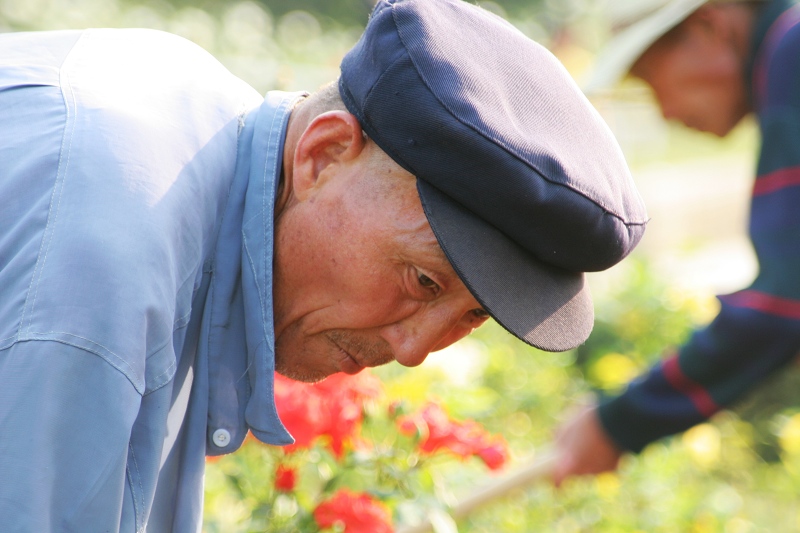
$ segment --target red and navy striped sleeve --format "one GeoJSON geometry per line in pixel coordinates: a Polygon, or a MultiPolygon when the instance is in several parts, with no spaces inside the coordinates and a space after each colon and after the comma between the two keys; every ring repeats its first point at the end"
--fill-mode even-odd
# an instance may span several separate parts
{"type": "Polygon", "coordinates": [[[753,67],[753,99],[762,135],[762,147],[752,196],[749,232],[759,263],[759,274],[751,286],[744,290],[720,297],[721,309],[717,317],[705,328],[694,332],[688,342],[629,385],[622,395],[604,402],[599,409],[601,421],[614,441],[625,450],[638,451],[654,440],[686,429],[704,420],[742,396],[761,380],[796,357],[800,351],[800,6],[794,6],[783,12],[769,27],[755,55],[753,67]]]}

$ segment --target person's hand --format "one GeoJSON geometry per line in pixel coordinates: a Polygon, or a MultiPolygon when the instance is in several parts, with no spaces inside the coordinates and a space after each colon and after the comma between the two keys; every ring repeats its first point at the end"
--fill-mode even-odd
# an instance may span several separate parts
{"type": "Polygon", "coordinates": [[[592,404],[578,409],[559,429],[556,436],[556,445],[557,455],[555,464],[551,472],[551,477],[554,484],[558,487],[567,477],[599,473],[615,470],[623,453],[610,439],[603,428],[597,414],[596,405],[592,404]]]}

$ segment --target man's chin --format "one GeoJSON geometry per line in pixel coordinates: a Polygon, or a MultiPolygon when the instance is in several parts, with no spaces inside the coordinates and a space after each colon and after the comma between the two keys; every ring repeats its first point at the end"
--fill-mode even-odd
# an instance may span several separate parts
{"type": "Polygon", "coordinates": [[[276,360],[276,367],[275,371],[283,376],[292,380],[307,383],[315,383],[323,380],[333,372],[328,373],[290,366],[282,365],[276,360]]]}

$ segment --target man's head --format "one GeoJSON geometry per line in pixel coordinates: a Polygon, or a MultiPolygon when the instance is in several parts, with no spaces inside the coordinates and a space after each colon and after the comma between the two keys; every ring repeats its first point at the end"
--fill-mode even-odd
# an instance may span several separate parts
{"type": "Polygon", "coordinates": [[[665,118],[677,120],[692,128],[724,137],[751,110],[745,71],[750,51],[750,36],[757,9],[763,2],[728,0],[649,0],[635,4],[636,11],[621,19],[616,35],[600,55],[592,76],[584,88],[590,95],[613,84],[627,72],[645,81],[653,90],[665,118]]]}
{"type": "Polygon", "coordinates": [[[459,0],[384,0],[379,2],[361,40],[344,59],[338,87],[343,106],[328,87],[297,108],[290,121],[284,160],[285,180],[276,211],[275,309],[277,370],[299,379],[314,380],[337,371],[349,372],[395,360],[410,367],[421,363],[428,354],[463,337],[491,316],[520,339],[547,350],[566,350],[584,341],[591,328],[593,312],[583,272],[608,268],[627,254],[641,237],[647,216],[613,137],[563,69],[551,55],[498,17],[459,0]]]}
{"type": "MultiPolygon", "coordinates": [[[[447,260],[427,222],[416,189],[416,178],[401,168],[363,134],[357,119],[347,111],[333,110],[314,117],[295,146],[291,191],[276,220],[275,308],[277,371],[296,379],[314,381],[336,372],[354,373],[368,366],[375,366],[395,360],[406,366],[418,366],[430,352],[444,347],[465,336],[489,317],[461,281],[447,260]]],[[[301,107],[296,112],[303,118],[306,110],[301,107]]]]}

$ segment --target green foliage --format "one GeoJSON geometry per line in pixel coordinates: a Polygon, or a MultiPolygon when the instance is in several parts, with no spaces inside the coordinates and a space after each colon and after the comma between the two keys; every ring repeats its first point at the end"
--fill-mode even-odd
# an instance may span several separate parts
{"type": "Polygon", "coordinates": [[[653,279],[648,270],[647,264],[633,258],[622,265],[624,278],[612,296],[598,303],[597,315],[593,331],[588,340],[576,350],[576,363],[582,370],[588,382],[596,388],[615,393],[631,378],[663,355],[666,349],[677,346],[684,342],[692,327],[716,310],[715,302],[705,301],[690,298],[653,279]]]}
{"type": "Polygon", "coordinates": [[[458,460],[451,453],[426,453],[420,449],[420,435],[407,435],[399,431],[396,424],[406,411],[401,402],[392,402],[385,397],[380,401],[365,403],[365,422],[354,446],[348,446],[340,458],[333,454],[323,439],[310,447],[286,453],[280,448],[267,446],[250,437],[239,452],[219,459],[209,461],[207,467],[205,517],[205,533],[225,532],[248,532],[281,533],[293,531],[314,532],[319,530],[312,513],[319,504],[341,489],[368,495],[372,500],[391,506],[398,522],[414,522],[422,519],[427,510],[445,508],[445,502],[451,500],[449,483],[474,484],[485,471],[485,467],[473,457],[458,460]],[[278,489],[276,468],[279,464],[296,472],[291,488],[278,489]]]}
{"type": "MultiPolygon", "coordinates": [[[[800,508],[796,496],[800,487],[800,413],[795,400],[800,373],[792,369],[734,410],[726,412],[680,436],[650,445],[641,455],[625,457],[618,473],[570,480],[557,490],[544,480],[516,490],[504,498],[483,507],[457,525],[461,533],[531,532],[535,531],[615,533],[630,532],[788,532],[800,530],[800,508]]],[[[597,299],[598,327],[584,346],[571,352],[551,355],[522,344],[494,323],[487,324],[451,351],[434,353],[422,367],[408,370],[392,364],[377,371],[386,385],[386,401],[402,400],[406,409],[413,409],[431,397],[443,402],[454,416],[476,419],[490,431],[504,434],[513,453],[510,471],[548,447],[562,412],[584,395],[609,388],[592,369],[610,353],[624,357],[639,370],[659,356],[664,347],[682,342],[694,326],[714,315],[713,299],[678,293],[653,279],[646,264],[631,258],[616,290],[597,299]]],[[[385,462],[397,461],[387,472],[396,479],[379,479],[372,457],[350,466],[352,472],[336,480],[391,497],[396,523],[414,523],[432,509],[442,509],[473,492],[488,476],[475,464],[440,460],[434,465],[419,465],[425,474],[414,480],[408,474],[411,440],[396,436],[379,416],[365,428],[365,437],[380,443],[385,462]]],[[[249,448],[209,465],[207,532],[261,531],[269,489],[236,476],[269,480],[275,459],[249,448]],[[225,522],[227,516],[239,517],[239,523],[225,522]]]]}
{"type": "Polygon", "coordinates": [[[772,376],[760,385],[732,409],[742,420],[748,423],[753,427],[754,433],[753,447],[755,452],[764,460],[770,462],[779,462],[783,453],[783,448],[792,445],[787,443],[787,426],[800,411],[800,369],[795,365],[772,376]],[[784,444],[780,444],[783,436],[784,444]]]}
{"type": "MultiPolygon", "coordinates": [[[[292,11],[301,10],[315,14],[326,27],[341,26],[364,26],[376,0],[260,0],[260,3],[278,17],[282,16],[292,11]]],[[[479,4],[487,4],[488,9],[499,10],[505,15],[517,18],[525,18],[535,11],[540,17],[546,17],[554,23],[564,18],[575,15],[585,6],[586,2],[574,1],[544,2],[540,0],[495,0],[491,2],[472,2],[479,4]]],[[[200,7],[207,10],[211,10],[220,5],[234,3],[230,0],[170,0],[169,3],[179,8],[189,6],[200,7]]]]}

